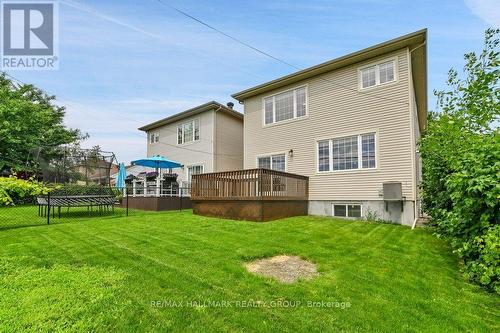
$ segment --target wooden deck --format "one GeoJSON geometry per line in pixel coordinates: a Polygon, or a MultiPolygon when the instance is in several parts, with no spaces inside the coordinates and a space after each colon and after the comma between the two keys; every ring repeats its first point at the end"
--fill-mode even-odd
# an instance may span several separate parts
{"type": "Polygon", "coordinates": [[[242,220],[267,221],[292,216],[307,215],[308,205],[308,177],[289,173],[265,169],[251,169],[244,170],[193,175],[192,181],[191,196],[194,214],[242,220]]]}

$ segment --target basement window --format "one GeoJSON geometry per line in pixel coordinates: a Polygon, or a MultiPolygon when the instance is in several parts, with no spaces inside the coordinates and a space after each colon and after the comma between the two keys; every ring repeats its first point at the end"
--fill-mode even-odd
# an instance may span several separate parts
{"type": "Polygon", "coordinates": [[[362,206],[359,204],[333,204],[333,216],[338,217],[359,218],[361,218],[362,214],[362,206]]]}

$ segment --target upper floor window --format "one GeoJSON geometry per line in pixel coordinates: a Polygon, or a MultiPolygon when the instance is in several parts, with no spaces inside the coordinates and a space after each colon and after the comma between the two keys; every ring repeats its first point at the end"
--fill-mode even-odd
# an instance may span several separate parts
{"type": "Polygon", "coordinates": [[[372,169],[376,167],[376,154],[375,133],[367,133],[358,135],[350,136],[328,140],[320,140],[317,145],[318,153],[318,172],[336,171],[362,169],[372,169]]]}
{"type": "Polygon", "coordinates": [[[150,133],[149,136],[149,140],[150,144],[158,143],[159,141],[159,133],[157,132],[153,133],[150,133]]]}
{"type": "Polygon", "coordinates": [[[278,154],[276,155],[264,156],[258,157],[258,168],[270,169],[278,171],[286,171],[286,155],[284,154],[278,154]]]}
{"type": "Polygon", "coordinates": [[[367,88],[391,82],[395,81],[395,59],[390,61],[384,62],[368,67],[363,68],[360,70],[361,74],[361,88],[367,88]]]}
{"type": "Polygon", "coordinates": [[[305,116],[307,107],[306,87],[305,86],[287,91],[271,96],[264,98],[264,120],[265,124],[270,124],[305,116]]]}
{"type": "Polygon", "coordinates": [[[180,144],[196,141],[200,139],[200,126],[199,121],[200,120],[197,119],[181,124],[177,126],[177,132],[178,136],[177,139],[177,143],[180,144]]]}

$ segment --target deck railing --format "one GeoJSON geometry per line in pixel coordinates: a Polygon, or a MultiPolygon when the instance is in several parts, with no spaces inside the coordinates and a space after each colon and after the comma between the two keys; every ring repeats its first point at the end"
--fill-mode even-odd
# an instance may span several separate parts
{"type": "Polygon", "coordinates": [[[263,199],[268,200],[308,200],[308,177],[289,173],[266,169],[249,169],[243,170],[223,172],[200,174],[192,176],[191,196],[192,200],[259,200],[263,199]]]}

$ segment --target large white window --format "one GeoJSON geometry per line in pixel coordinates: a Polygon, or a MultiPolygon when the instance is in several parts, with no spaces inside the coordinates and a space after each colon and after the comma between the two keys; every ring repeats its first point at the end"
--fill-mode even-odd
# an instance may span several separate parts
{"type": "Polygon", "coordinates": [[[264,120],[265,124],[270,124],[305,116],[307,112],[307,92],[305,86],[264,98],[264,120]]]}
{"type": "Polygon", "coordinates": [[[279,154],[275,155],[265,156],[258,157],[258,168],[273,169],[271,170],[282,171],[286,171],[286,155],[284,154],[279,154]]]}
{"type": "Polygon", "coordinates": [[[333,204],[333,216],[337,217],[341,217],[360,218],[362,215],[362,208],[360,204],[333,204]]]}
{"type": "Polygon", "coordinates": [[[357,135],[344,137],[327,140],[322,140],[317,142],[318,172],[340,171],[344,170],[367,169],[371,169],[376,168],[376,137],[375,133],[368,133],[357,135]]]}
{"type": "Polygon", "coordinates": [[[395,60],[385,62],[381,63],[368,67],[363,68],[360,70],[361,74],[360,76],[362,88],[367,88],[391,82],[395,81],[395,60]]]}
{"type": "Polygon", "coordinates": [[[191,142],[199,140],[200,136],[200,126],[199,121],[200,120],[197,119],[181,124],[177,126],[177,143],[180,144],[191,142]]]}
{"type": "Polygon", "coordinates": [[[202,165],[190,165],[192,166],[188,166],[187,172],[188,178],[188,182],[191,182],[192,176],[192,175],[201,174],[202,174],[204,170],[204,166],[202,165]]]}
{"type": "Polygon", "coordinates": [[[155,133],[150,133],[149,136],[149,140],[150,144],[158,143],[159,141],[159,133],[157,132],[153,132],[155,133]]]}

